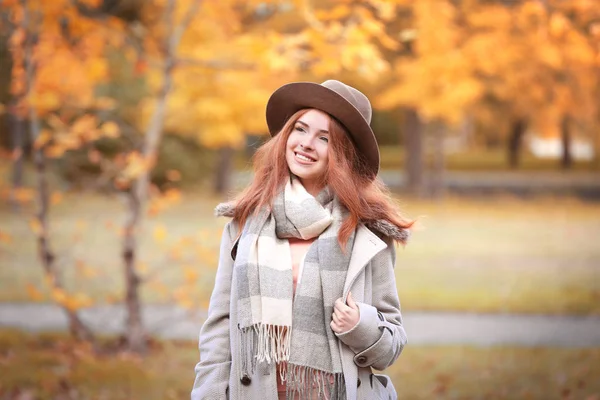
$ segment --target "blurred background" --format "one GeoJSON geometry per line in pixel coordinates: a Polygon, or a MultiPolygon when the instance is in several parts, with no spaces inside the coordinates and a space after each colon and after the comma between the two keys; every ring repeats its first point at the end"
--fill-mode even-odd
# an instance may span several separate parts
{"type": "Polygon", "coordinates": [[[600,3],[596,0],[267,0],[2,0],[0,12],[0,399],[177,399],[189,396],[198,359],[197,336],[207,308],[217,266],[220,234],[227,219],[212,216],[215,205],[232,197],[250,181],[252,152],[266,139],[265,104],[276,87],[292,81],[338,79],[363,91],[374,105],[373,127],[381,148],[381,176],[407,215],[419,222],[407,247],[399,248],[395,272],[410,345],[388,371],[402,399],[600,399],[600,3]]]}

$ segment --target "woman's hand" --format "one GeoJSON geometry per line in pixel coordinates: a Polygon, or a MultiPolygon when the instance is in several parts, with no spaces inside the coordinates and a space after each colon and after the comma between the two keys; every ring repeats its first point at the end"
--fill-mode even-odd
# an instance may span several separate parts
{"type": "Polygon", "coordinates": [[[342,300],[342,298],[338,298],[335,302],[334,307],[334,311],[332,315],[332,321],[330,324],[331,328],[335,333],[340,334],[351,330],[359,322],[360,318],[359,309],[352,296],[351,291],[347,298],[347,305],[342,300]]]}

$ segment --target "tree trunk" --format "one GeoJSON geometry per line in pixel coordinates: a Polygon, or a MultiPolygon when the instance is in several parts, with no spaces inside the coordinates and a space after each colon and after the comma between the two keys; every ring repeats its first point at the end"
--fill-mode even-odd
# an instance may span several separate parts
{"type": "Polygon", "coordinates": [[[181,37],[185,24],[180,25],[176,28],[173,27],[174,0],[168,0],[165,17],[167,25],[173,29],[166,39],[166,52],[165,61],[162,71],[163,85],[157,97],[157,104],[146,132],[143,145],[143,155],[147,166],[142,173],[138,176],[129,192],[128,213],[124,229],[123,246],[123,255],[126,285],[126,308],[127,312],[126,331],[126,340],[130,350],[139,353],[145,353],[147,346],[147,337],[142,319],[141,304],[139,293],[139,288],[141,281],[135,269],[137,254],[137,235],[147,198],[150,181],[150,173],[155,164],[159,146],[162,136],[168,96],[172,86],[172,73],[175,62],[175,51],[181,37]]]}
{"type": "Polygon", "coordinates": [[[432,142],[433,150],[432,154],[433,154],[432,166],[430,178],[430,194],[432,198],[439,199],[443,197],[445,186],[445,181],[444,177],[445,167],[444,141],[445,137],[445,126],[441,123],[435,123],[433,127],[433,138],[432,142]]]}
{"type": "Polygon", "coordinates": [[[594,162],[592,165],[593,169],[595,167],[596,170],[600,170],[600,132],[596,131],[593,136],[594,144],[594,162]]]}
{"type": "Polygon", "coordinates": [[[404,122],[405,148],[405,163],[406,185],[408,191],[418,196],[424,195],[424,183],[423,176],[424,168],[423,145],[423,125],[415,109],[407,109],[405,112],[404,122]]]}
{"type": "Polygon", "coordinates": [[[572,139],[570,129],[569,120],[569,116],[564,116],[561,122],[561,130],[562,148],[562,152],[561,167],[566,170],[571,169],[573,165],[573,160],[571,148],[572,146],[572,139]]]}
{"type": "MultiPolygon", "coordinates": [[[[52,281],[53,288],[64,290],[60,275],[57,270],[54,263],[55,257],[51,249],[49,241],[49,225],[48,221],[49,199],[49,191],[46,173],[46,163],[43,146],[37,147],[33,145],[33,156],[37,177],[37,199],[38,211],[36,215],[36,230],[38,249],[38,254],[47,277],[52,281]]],[[[32,51],[38,38],[28,31],[25,46],[24,66],[26,73],[26,88],[27,98],[30,98],[36,70],[33,60],[32,51]]],[[[77,339],[89,341],[93,341],[92,333],[79,318],[77,312],[61,304],[63,309],[67,315],[70,333],[77,339]]],[[[28,108],[31,140],[34,145],[41,131],[40,123],[36,110],[29,103],[28,108]]],[[[27,0],[22,1],[24,11],[23,26],[28,28],[28,9],[27,0]]]]}
{"type": "Polygon", "coordinates": [[[14,111],[9,114],[7,119],[8,125],[8,129],[11,133],[12,151],[12,184],[10,201],[14,210],[18,212],[20,209],[20,203],[16,197],[16,192],[22,187],[23,181],[24,148],[24,137],[26,133],[26,122],[14,111]]]}
{"type": "Polygon", "coordinates": [[[526,128],[526,123],[524,119],[517,119],[512,123],[511,130],[508,141],[508,154],[509,166],[514,169],[518,168],[520,164],[520,158],[523,138],[526,128]]]}
{"type": "Polygon", "coordinates": [[[140,279],[136,272],[135,267],[137,243],[136,242],[137,230],[142,209],[142,205],[138,192],[140,185],[136,184],[130,189],[128,201],[128,213],[124,231],[123,244],[123,254],[126,289],[125,303],[127,312],[126,329],[125,335],[129,349],[136,352],[143,353],[146,349],[146,337],[142,319],[139,291],[140,279]]]}
{"type": "Polygon", "coordinates": [[[167,98],[172,85],[172,60],[167,60],[163,73],[163,84],[155,110],[145,136],[143,154],[148,167],[138,176],[129,192],[128,213],[124,231],[123,248],[123,257],[125,270],[127,319],[126,324],[126,339],[130,350],[140,353],[145,353],[147,339],[142,319],[141,306],[139,291],[140,279],[135,269],[137,254],[137,235],[141,222],[141,218],[148,195],[148,190],[150,182],[150,172],[155,163],[162,134],[167,98]]]}
{"type": "Polygon", "coordinates": [[[216,162],[215,176],[214,185],[214,189],[217,194],[223,194],[227,192],[230,188],[231,179],[231,175],[233,166],[234,150],[230,147],[225,147],[218,149],[218,156],[216,162]]]}

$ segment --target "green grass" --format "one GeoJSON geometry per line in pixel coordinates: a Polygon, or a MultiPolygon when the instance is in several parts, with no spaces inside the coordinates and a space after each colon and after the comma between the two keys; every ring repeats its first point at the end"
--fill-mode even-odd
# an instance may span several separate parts
{"type": "MultiPolygon", "coordinates": [[[[450,198],[440,203],[404,199],[404,208],[409,215],[418,219],[418,226],[408,246],[398,249],[396,268],[397,285],[404,311],[425,310],[567,314],[600,314],[600,204],[583,202],[566,198],[542,198],[526,200],[498,196],[491,198],[469,199],[450,198]]],[[[144,301],[162,303],[180,300],[192,301],[194,307],[206,307],[214,279],[221,230],[227,219],[212,217],[212,209],[219,199],[194,193],[185,195],[181,202],[144,221],[140,236],[140,269],[153,278],[142,289],[144,301]],[[154,235],[162,229],[166,232],[163,240],[154,235]]],[[[51,233],[52,245],[68,289],[88,293],[96,303],[121,299],[123,289],[120,230],[125,216],[125,205],[116,197],[72,194],[51,209],[51,233]]],[[[32,301],[32,287],[40,292],[39,300],[48,301],[49,295],[37,257],[35,240],[28,223],[33,211],[31,206],[18,215],[6,206],[0,209],[1,231],[10,235],[10,242],[0,242],[0,301],[32,301]]]]}
{"type": "MultiPolygon", "coordinates": [[[[193,368],[198,359],[196,342],[155,342],[151,353],[143,358],[123,353],[107,352],[95,353],[87,346],[75,343],[63,335],[49,334],[38,336],[11,330],[0,330],[0,399],[13,399],[18,393],[42,400],[59,398],[129,400],[156,400],[188,398],[194,379],[193,368]]],[[[600,394],[600,349],[519,348],[515,347],[482,348],[453,346],[433,347],[416,347],[408,345],[396,363],[384,373],[391,376],[401,399],[597,399],[600,394]]],[[[104,345],[110,347],[111,341],[107,340],[104,345]]]]}

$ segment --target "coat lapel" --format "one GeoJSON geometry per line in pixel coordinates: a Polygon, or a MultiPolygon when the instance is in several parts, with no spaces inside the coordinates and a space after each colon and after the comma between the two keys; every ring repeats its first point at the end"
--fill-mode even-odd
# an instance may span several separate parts
{"type": "Polygon", "coordinates": [[[343,295],[343,300],[345,301],[348,293],[355,279],[362,270],[374,256],[387,247],[387,244],[371,231],[363,225],[361,223],[357,228],[354,245],[352,251],[348,270],[344,286],[343,295]]]}

